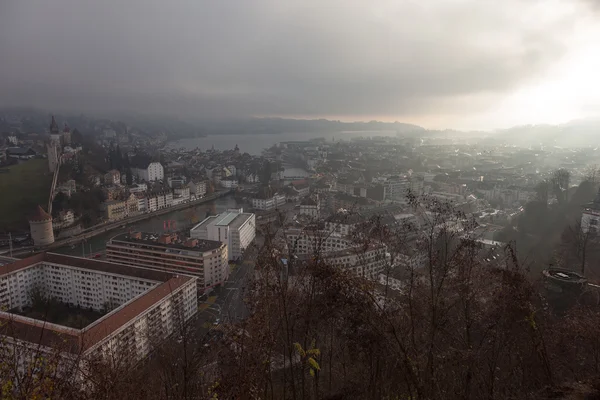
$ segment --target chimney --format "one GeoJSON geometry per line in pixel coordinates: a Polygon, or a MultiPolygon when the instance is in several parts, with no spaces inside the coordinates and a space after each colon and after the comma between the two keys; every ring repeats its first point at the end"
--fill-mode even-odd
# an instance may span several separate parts
{"type": "Polygon", "coordinates": [[[189,239],[185,242],[184,246],[192,248],[192,247],[196,247],[198,243],[198,240],[196,239],[189,239]]]}
{"type": "Polygon", "coordinates": [[[164,244],[171,244],[171,235],[167,234],[162,234],[158,240],[159,243],[164,244]]]}

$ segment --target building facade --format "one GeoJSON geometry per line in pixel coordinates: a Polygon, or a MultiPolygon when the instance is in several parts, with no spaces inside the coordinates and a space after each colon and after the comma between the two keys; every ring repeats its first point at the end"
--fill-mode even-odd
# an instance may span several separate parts
{"type": "Polygon", "coordinates": [[[207,192],[207,186],[206,181],[193,181],[188,184],[188,185],[190,189],[190,195],[194,195],[199,198],[199,197],[203,197],[207,192]]]}
{"type": "Polygon", "coordinates": [[[262,197],[256,197],[251,199],[251,203],[253,208],[257,210],[268,211],[273,210],[281,206],[286,203],[285,195],[277,193],[272,196],[264,198],[262,197]]]}
{"type": "Polygon", "coordinates": [[[146,182],[162,180],[164,179],[164,169],[162,165],[158,162],[151,162],[146,165],[137,166],[132,169],[132,173],[140,180],[146,181],[146,182]]]}
{"type": "Polygon", "coordinates": [[[147,355],[153,348],[153,344],[170,336],[181,324],[189,320],[198,310],[195,278],[110,263],[102,261],[49,253],[42,253],[0,267],[0,309],[12,311],[0,311],[0,331],[5,349],[19,356],[22,368],[26,368],[34,351],[37,355],[59,351],[65,363],[72,362],[83,363],[73,369],[63,366],[66,371],[82,371],[87,361],[101,359],[110,362],[121,356],[119,361],[133,364],[147,355]],[[26,310],[34,305],[30,294],[34,289],[43,296],[70,307],[65,308],[74,319],[84,309],[97,314],[98,318],[80,328],[75,328],[64,322],[42,320],[27,316],[26,310]]]}
{"type": "Polygon", "coordinates": [[[332,233],[328,231],[308,231],[297,229],[291,229],[286,232],[286,240],[289,256],[301,260],[310,260],[315,254],[319,254],[321,258],[330,264],[352,272],[358,275],[371,279],[377,279],[380,273],[384,271],[389,259],[384,244],[371,244],[366,247],[356,244],[349,238],[339,233],[332,233]]]}
{"type": "Polygon", "coordinates": [[[256,235],[256,226],[255,215],[252,213],[244,213],[242,209],[230,209],[224,213],[214,216],[210,216],[195,226],[190,231],[190,236],[193,238],[209,240],[215,240],[226,244],[228,249],[229,256],[229,260],[236,260],[241,258],[245,250],[250,246],[256,235]]]}
{"type": "Polygon", "coordinates": [[[116,235],[106,244],[106,256],[109,261],[122,264],[147,268],[172,273],[189,275],[197,277],[198,290],[201,294],[205,289],[221,284],[229,277],[228,252],[226,244],[217,241],[181,238],[175,234],[165,234],[161,235],[138,232],[116,235]]]}
{"type": "Polygon", "coordinates": [[[306,198],[301,202],[300,207],[299,214],[304,215],[312,219],[318,219],[320,214],[320,208],[319,199],[317,196],[316,200],[311,198],[306,198]]]}

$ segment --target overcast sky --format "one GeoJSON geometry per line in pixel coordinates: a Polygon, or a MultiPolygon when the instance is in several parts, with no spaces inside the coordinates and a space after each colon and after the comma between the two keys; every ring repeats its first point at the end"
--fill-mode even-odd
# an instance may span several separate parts
{"type": "Polygon", "coordinates": [[[306,0],[114,1],[58,0],[22,1],[0,0],[0,105],[29,105],[60,111],[111,112],[115,110],[170,113],[181,116],[272,116],[413,122],[432,128],[487,129],[527,123],[555,123],[588,116],[600,116],[600,10],[595,0],[442,0],[438,1],[366,0],[306,0]]]}

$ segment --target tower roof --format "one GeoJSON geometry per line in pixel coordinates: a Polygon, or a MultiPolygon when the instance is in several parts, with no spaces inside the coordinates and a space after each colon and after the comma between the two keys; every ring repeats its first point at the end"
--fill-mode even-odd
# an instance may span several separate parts
{"type": "Polygon", "coordinates": [[[29,218],[30,223],[31,222],[38,222],[45,221],[49,219],[51,220],[52,218],[39,204],[37,207],[29,218]]]}
{"type": "Polygon", "coordinates": [[[70,128],[66,122],[65,121],[64,126],[63,132],[67,132],[66,133],[70,132],[70,128]]]}
{"type": "Polygon", "coordinates": [[[57,133],[59,132],[59,128],[57,123],[56,122],[54,115],[53,114],[50,126],[50,129],[51,133],[57,133]]]}

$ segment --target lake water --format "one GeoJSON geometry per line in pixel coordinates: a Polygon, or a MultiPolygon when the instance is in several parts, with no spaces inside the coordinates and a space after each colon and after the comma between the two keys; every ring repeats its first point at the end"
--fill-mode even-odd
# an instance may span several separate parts
{"type": "Polygon", "coordinates": [[[225,150],[234,149],[237,143],[241,152],[246,152],[252,155],[260,155],[262,151],[280,142],[308,140],[320,138],[324,138],[329,142],[344,140],[363,137],[388,136],[386,137],[396,136],[396,131],[345,131],[343,132],[323,132],[267,134],[245,134],[211,135],[205,137],[182,139],[177,141],[168,143],[166,148],[173,149],[183,148],[188,149],[193,149],[197,147],[204,151],[213,147],[217,150],[225,150]]]}

